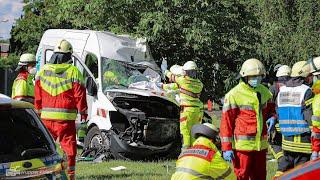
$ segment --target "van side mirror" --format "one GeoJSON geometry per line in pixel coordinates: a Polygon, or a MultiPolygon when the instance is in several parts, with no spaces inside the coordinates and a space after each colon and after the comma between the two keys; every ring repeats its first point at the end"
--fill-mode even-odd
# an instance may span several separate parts
{"type": "Polygon", "coordinates": [[[89,76],[89,77],[86,78],[86,88],[88,92],[88,95],[92,96],[96,96],[97,94],[97,86],[93,78],[89,76]]]}

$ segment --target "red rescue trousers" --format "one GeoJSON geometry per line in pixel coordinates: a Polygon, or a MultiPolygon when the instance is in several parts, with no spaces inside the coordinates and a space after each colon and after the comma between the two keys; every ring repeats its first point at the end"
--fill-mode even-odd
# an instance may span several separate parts
{"type": "Polygon", "coordinates": [[[44,124],[47,128],[53,137],[55,141],[58,139],[63,150],[66,153],[68,162],[68,169],[67,174],[68,172],[69,177],[75,175],[76,154],[77,153],[76,134],[76,128],[75,121],[63,121],[51,120],[53,121],[47,120],[42,120],[44,124]]]}
{"type": "Polygon", "coordinates": [[[235,151],[235,158],[233,161],[234,170],[238,180],[265,180],[266,178],[266,154],[267,150],[263,150],[261,151],[252,151],[248,152],[244,151],[235,151]]]}

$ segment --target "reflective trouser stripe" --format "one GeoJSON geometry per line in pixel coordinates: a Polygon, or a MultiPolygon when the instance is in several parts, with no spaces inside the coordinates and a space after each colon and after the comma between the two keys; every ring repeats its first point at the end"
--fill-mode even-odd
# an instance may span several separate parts
{"type": "Polygon", "coordinates": [[[211,177],[200,173],[194,170],[188,168],[178,167],[176,168],[176,172],[183,172],[191,174],[194,176],[198,177],[199,178],[211,180],[213,180],[215,179],[211,177]]]}
{"type": "Polygon", "coordinates": [[[220,176],[219,176],[216,178],[214,179],[224,179],[229,176],[232,172],[232,169],[229,167],[227,171],[220,176]]]}
{"type": "Polygon", "coordinates": [[[284,154],[282,150],[277,152],[271,147],[273,146],[270,146],[270,149],[273,155],[277,160],[284,156],[284,154]]]}
{"type": "Polygon", "coordinates": [[[41,118],[47,119],[51,119],[68,120],[75,120],[77,116],[77,110],[73,109],[54,108],[44,108],[42,109],[41,110],[41,118]]]}

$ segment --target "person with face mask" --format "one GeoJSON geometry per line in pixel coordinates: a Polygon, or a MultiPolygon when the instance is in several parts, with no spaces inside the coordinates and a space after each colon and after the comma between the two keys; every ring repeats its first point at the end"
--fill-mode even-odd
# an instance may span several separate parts
{"type": "Polygon", "coordinates": [[[261,84],[261,82],[266,73],[264,65],[258,59],[247,59],[242,65],[240,72],[241,78],[239,84],[229,91],[225,96],[223,106],[222,118],[220,128],[220,135],[223,153],[223,157],[226,161],[233,162],[234,169],[237,179],[266,179],[266,154],[268,146],[267,139],[267,131],[266,120],[270,117],[276,115],[274,105],[271,101],[272,95],[268,88],[261,84]]]}
{"type": "Polygon", "coordinates": [[[286,171],[299,165],[309,161],[311,152],[311,132],[309,126],[311,123],[312,110],[310,105],[307,102],[313,97],[312,91],[309,85],[312,81],[312,77],[310,73],[310,69],[307,65],[307,61],[299,61],[294,64],[292,68],[290,80],[285,83],[285,85],[281,86],[276,100],[277,110],[278,119],[281,133],[283,137],[282,140],[282,146],[284,157],[283,167],[283,171],[286,171]]]}
{"type": "Polygon", "coordinates": [[[19,61],[18,66],[15,71],[19,71],[19,73],[17,77],[14,81],[12,89],[12,98],[18,100],[26,101],[32,103],[33,105],[34,101],[34,87],[33,80],[36,73],[36,67],[35,69],[36,61],[35,55],[28,53],[24,54],[22,54],[19,61]]]}
{"type": "MultiPolygon", "coordinates": [[[[282,137],[277,119],[273,117],[271,117],[267,120],[268,130],[268,141],[270,145],[270,149],[273,155],[276,159],[278,164],[278,167],[276,172],[275,177],[282,175],[285,170],[285,160],[282,149],[282,137]]],[[[277,64],[274,69],[276,73],[276,80],[270,88],[270,90],[272,94],[272,101],[275,103],[280,87],[284,86],[286,82],[290,79],[291,69],[289,66],[285,65],[277,64]]]]}

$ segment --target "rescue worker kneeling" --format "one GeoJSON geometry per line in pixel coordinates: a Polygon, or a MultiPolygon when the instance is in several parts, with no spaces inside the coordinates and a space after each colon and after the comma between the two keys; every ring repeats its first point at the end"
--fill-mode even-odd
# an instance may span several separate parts
{"type": "Polygon", "coordinates": [[[236,179],[236,176],[227,162],[223,160],[220,153],[215,145],[218,134],[218,129],[211,124],[207,123],[202,124],[198,124],[193,126],[191,130],[192,136],[196,139],[192,147],[186,149],[182,151],[176,163],[176,172],[172,175],[171,180],[175,180],[196,179],[236,179]]]}

